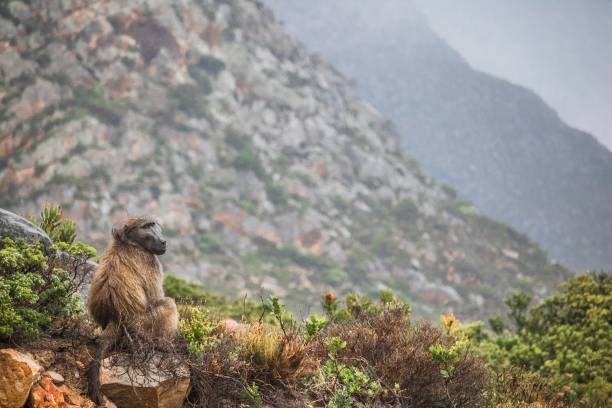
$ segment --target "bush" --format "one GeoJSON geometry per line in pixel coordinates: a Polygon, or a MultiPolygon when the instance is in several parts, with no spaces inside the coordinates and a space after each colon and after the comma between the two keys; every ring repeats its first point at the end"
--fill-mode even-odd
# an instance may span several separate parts
{"type": "Polygon", "coordinates": [[[181,84],[168,91],[168,98],[172,109],[181,111],[192,117],[205,117],[207,114],[207,105],[206,96],[197,85],[185,84],[181,84]]]}
{"type": "MultiPolygon", "coordinates": [[[[513,366],[551,380],[567,402],[583,401],[583,405],[593,407],[604,406],[612,394],[612,352],[612,276],[608,274],[583,274],[567,281],[560,286],[557,292],[532,310],[528,310],[530,298],[522,294],[515,294],[507,303],[510,309],[509,314],[516,326],[516,331],[499,335],[493,339],[487,338],[477,343],[497,371],[513,366]]],[[[496,318],[495,327],[497,332],[503,331],[504,325],[496,318]]]]}
{"type": "Polygon", "coordinates": [[[188,351],[196,356],[200,356],[218,342],[218,336],[220,328],[218,323],[210,319],[207,311],[201,307],[185,306],[180,308],[179,333],[179,337],[187,340],[188,351]]]}
{"type": "MultiPolygon", "coordinates": [[[[61,268],[51,266],[40,244],[28,244],[22,241],[15,241],[9,238],[3,238],[0,242],[0,342],[16,342],[30,340],[39,336],[55,318],[68,317],[76,314],[82,311],[82,305],[77,293],[79,281],[74,278],[78,271],[67,271],[61,268]]],[[[83,246],[73,252],[84,251],[83,246]]],[[[87,256],[92,251],[85,251],[87,256]]],[[[73,247],[65,247],[72,251],[73,247]]]]}

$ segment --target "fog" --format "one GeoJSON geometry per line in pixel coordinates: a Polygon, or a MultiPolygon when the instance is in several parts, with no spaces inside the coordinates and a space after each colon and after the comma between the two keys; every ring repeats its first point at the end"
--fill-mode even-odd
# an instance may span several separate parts
{"type": "Polygon", "coordinates": [[[476,68],[530,88],[537,92],[571,125],[585,130],[593,134],[610,149],[612,144],[612,0],[523,0],[501,1],[479,0],[418,0],[425,11],[434,30],[444,38],[476,68]]]}
{"type": "MultiPolygon", "coordinates": [[[[477,69],[532,89],[557,111],[568,124],[591,133],[610,149],[612,145],[612,57],[612,0],[523,0],[501,1],[479,0],[416,0],[425,13],[432,28],[477,69]]],[[[381,12],[391,25],[411,14],[409,1],[387,0],[375,6],[370,1],[352,0],[356,7],[368,8],[367,12],[355,11],[354,15],[366,16],[373,13],[376,21],[381,21],[381,12]]],[[[286,8],[300,9],[305,18],[300,22],[292,21],[287,26],[288,31],[299,31],[303,34],[307,24],[314,33],[322,22],[309,9],[313,2],[286,0],[265,0],[280,13],[286,8]],[[296,30],[295,24],[303,26],[296,30]]],[[[349,16],[337,16],[340,25],[349,16]]],[[[359,21],[360,27],[367,27],[367,21],[359,21]]],[[[344,4],[344,0],[330,0],[334,2],[344,4]]]]}

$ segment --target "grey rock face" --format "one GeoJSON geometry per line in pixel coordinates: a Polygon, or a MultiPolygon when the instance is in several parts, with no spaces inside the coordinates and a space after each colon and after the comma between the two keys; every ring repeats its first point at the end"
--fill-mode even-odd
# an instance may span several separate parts
{"type": "Polygon", "coordinates": [[[45,247],[47,249],[51,246],[52,242],[45,232],[29,221],[24,218],[6,210],[0,208],[0,237],[7,237],[15,239],[22,239],[31,243],[38,242],[42,243],[45,247]]]}

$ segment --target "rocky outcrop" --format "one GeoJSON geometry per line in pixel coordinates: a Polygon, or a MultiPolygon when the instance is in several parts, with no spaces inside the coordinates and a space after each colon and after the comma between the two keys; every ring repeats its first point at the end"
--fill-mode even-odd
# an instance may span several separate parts
{"type": "Polygon", "coordinates": [[[102,393],[120,408],[169,408],[180,407],[185,399],[190,385],[189,368],[180,366],[173,368],[172,372],[166,372],[161,368],[163,356],[156,356],[146,362],[144,367],[135,368],[129,365],[121,363],[121,356],[115,356],[103,362],[100,380],[102,393]]]}
{"type": "Polygon", "coordinates": [[[43,369],[39,364],[28,355],[13,349],[0,349],[0,406],[4,408],[22,408],[26,402],[33,386],[39,379],[43,369]]]}
{"type": "Polygon", "coordinates": [[[51,246],[52,242],[45,232],[28,220],[9,211],[0,208],[0,237],[7,237],[15,239],[22,239],[31,243],[38,242],[42,243],[47,249],[51,246]]]}
{"type": "Polygon", "coordinates": [[[402,297],[409,297],[417,315],[431,315],[451,310],[463,317],[483,317],[504,309],[503,299],[515,288],[525,288],[540,298],[567,272],[549,263],[542,252],[521,235],[478,214],[420,171],[415,163],[400,153],[396,134],[378,112],[355,96],[348,80],[286,35],[267,9],[254,0],[160,1],[151,0],[54,2],[30,0],[31,17],[5,9],[1,25],[6,40],[0,44],[1,87],[0,135],[0,205],[24,213],[36,213],[45,201],[62,204],[66,216],[77,221],[79,237],[102,250],[110,237],[110,224],[128,214],[148,213],[160,219],[168,236],[169,252],[161,259],[167,272],[203,282],[209,290],[258,297],[262,291],[281,294],[295,311],[319,306],[320,295],[330,288],[340,294],[355,290],[371,294],[389,287],[402,297]],[[518,253],[515,259],[504,256],[503,249],[518,253]]]}
{"type": "Polygon", "coordinates": [[[96,405],[90,400],[79,395],[79,393],[67,385],[63,384],[63,378],[58,382],[59,374],[45,373],[42,378],[33,388],[28,399],[27,408],[95,408],[96,405]]]}

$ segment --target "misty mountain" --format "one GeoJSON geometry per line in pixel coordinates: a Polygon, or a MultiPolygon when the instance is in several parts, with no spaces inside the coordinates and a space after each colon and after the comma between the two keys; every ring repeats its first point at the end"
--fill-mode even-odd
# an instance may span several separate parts
{"type": "Polygon", "coordinates": [[[591,133],[608,148],[612,150],[612,68],[612,2],[605,0],[584,1],[580,0],[520,0],[493,2],[486,0],[415,0],[425,12],[434,31],[444,38],[475,67],[488,73],[528,87],[537,93],[558,112],[562,119],[573,126],[591,133]]]}
{"type": "Polygon", "coordinates": [[[355,290],[371,296],[388,287],[410,302],[419,316],[454,311],[465,317],[486,317],[505,308],[503,301],[514,289],[523,289],[540,299],[568,274],[523,235],[478,213],[472,206],[457,199],[455,193],[422,173],[416,163],[400,153],[397,134],[376,110],[356,96],[348,80],[320,58],[310,54],[286,34],[260,2],[246,0],[153,2],[143,0],[128,3],[119,0],[64,3],[35,1],[0,8],[3,43],[0,53],[0,206],[24,214],[35,214],[45,202],[61,203],[67,216],[77,221],[80,238],[102,249],[110,237],[110,225],[128,215],[148,213],[160,219],[168,238],[169,252],[161,258],[167,272],[202,283],[209,290],[256,299],[272,292],[284,298],[299,313],[319,306],[322,292],[331,289],[340,294],[355,290]]]}
{"type": "Polygon", "coordinates": [[[268,0],[283,21],[287,30],[305,43],[310,50],[318,52],[333,63],[346,75],[354,79],[361,94],[394,122],[402,139],[404,150],[421,162],[426,172],[451,185],[486,214],[509,224],[536,240],[553,256],[574,268],[604,268],[612,266],[612,154],[589,134],[570,127],[532,91],[475,70],[455,51],[430,29],[427,20],[410,1],[313,1],[309,2],[268,0]]]}

